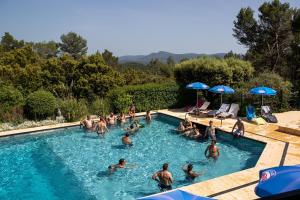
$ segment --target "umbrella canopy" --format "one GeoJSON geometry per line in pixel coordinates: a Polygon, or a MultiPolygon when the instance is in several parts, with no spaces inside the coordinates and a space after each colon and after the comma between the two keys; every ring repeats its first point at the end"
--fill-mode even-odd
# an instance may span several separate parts
{"type": "Polygon", "coordinates": [[[195,83],[191,83],[186,86],[186,88],[191,89],[202,90],[209,89],[209,86],[203,83],[199,82],[193,82],[195,83]]]}
{"type": "Polygon", "coordinates": [[[172,191],[160,194],[147,197],[137,199],[140,200],[207,200],[211,198],[208,198],[195,195],[192,194],[181,190],[174,190],[172,191]]]}
{"type": "Polygon", "coordinates": [[[272,96],[276,95],[277,92],[275,92],[277,91],[273,89],[268,87],[260,86],[262,87],[256,87],[251,89],[250,92],[251,94],[255,94],[268,96],[272,96]]]}
{"type": "Polygon", "coordinates": [[[230,88],[232,87],[222,85],[219,85],[215,86],[209,89],[210,92],[217,93],[221,94],[221,105],[222,103],[222,95],[225,94],[233,94],[235,92],[234,89],[230,88]]]}
{"type": "Polygon", "coordinates": [[[271,88],[262,86],[261,87],[257,87],[250,89],[250,93],[252,94],[261,95],[261,105],[263,105],[263,96],[272,96],[276,95],[277,91],[271,88]]]}
{"type": "Polygon", "coordinates": [[[260,180],[258,184],[255,189],[255,193],[260,197],[265,197],[275,195],[282,193],[289,192],[300,189],[300,165],[295,165],[293,166],[284,166],[271,168],[263,170],[262,169],[259,173],[260,180]]]}
{"type": "Polygon", "coordinates": [[[198,90],[202,90],[209,89],[209,86],[203,83],[199,82],[193,82],[195,83],[191,83],[186,86],[187,89],[193,89],[197,90],[197,97],[196,102],[197,100],[196,104],[197,108],[198,108],[198,90]]]}

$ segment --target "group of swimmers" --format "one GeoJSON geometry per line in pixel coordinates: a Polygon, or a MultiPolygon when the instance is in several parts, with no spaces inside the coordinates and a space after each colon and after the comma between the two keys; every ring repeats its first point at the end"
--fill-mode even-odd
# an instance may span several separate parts
{"type": "MultiPolygon", "coordinates": [[[[216,129],[214,125],[212,120],[209,121],[209,126],[205,129],[204,133],[201,133],[197,126],[190,121],[186,117],[185,121],[181,122],[176,130],[182,135],[190,138],[197,139],[202,139],[209,138],[211,141],[210,145],[208,145],[204,153],[205,157],[209,159],[211,158],[216,161],[220,155],[219,149],[216,145],[217,140],[216,135],[216,129]]],[[[99,134],[104,134],[108,131],[107,124],[112,125],[117,121],[121,123],[126,123],[126,117],[124,113],[122,113],[116,117],[114,113],[110,113],[110,115],[105,118],[100,116],[100,120],[96,123],[92,121],[90,116],[80,123],[88,130],[95,131],[99,134]]],[[[161,170],[153,174],[152,179],[158,182],[158,186],[161,191],[167,191],[172,189],[172,184],[174,181],[171,172],[168,171],[169,163],[164,163],[161,170]]],[[[133,146],[132,142],[130,138],[130,134],[136,133],[142,125],[135,118],[135,106],[132,104],[129,109],[128,115],[134,121],[129,127],[124,129],[125,134],[122,138],[122,143],[127,146],[133,146]]],[[[182,169],[185,174],[187,180],[192,181],[197,177],[203,174],[203,172],[197,172],[193,171],[193,164],[189,164],[182,167],[182,169]]],[[[126,163],[125,159],[120,159],[118,163],[109,166],[108,169],[109,173],[114,173],[117,169],[126,168],[132,168],[136,165],[126,163]]],[[[233,127],[232,133],[235,137],[239,137],[244,135],[245,128],[243,122],[239,118],[233,127]]],[[[150,111],[146,111],[146,121],[151,121],[151,116],[150,111]]]]}

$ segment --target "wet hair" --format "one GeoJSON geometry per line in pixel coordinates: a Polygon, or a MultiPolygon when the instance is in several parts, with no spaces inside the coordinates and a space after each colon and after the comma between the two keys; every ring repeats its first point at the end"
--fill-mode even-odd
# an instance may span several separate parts
{"type": "Polygon", "coordinates": [[[211,142],[212,144],[216,144],[216,140],[212,140],[211,142]]]}
{"type": "Polygon", "coordinates": [[[214,122],[212,121],[214,120],[211,120],[210,119],[209,124],[214,122]]]}
{"type": "Polygon", "coordinates": [[[127,133],[124,135],[127,137],[129,137],[129,134],[127,133]]]}
{"type": "Polygon", "coordinates": [[[191,171],[193,169],[193,165],[192,164],[188,164],[187,169],[189,171],[191,171]]]}
{"type": "Polygon", "coordinates": [[[164,163],[163,166],[163,170],[167,170],[168,168],[168,163],[164,163]]]}
{"type": "Polygon", "coordinates": [[[145,112],[148,114],[151,112],[149,110],[145,112]]]}
{"type": "Polygon", "coordinates": [[[119,160],[119,164],[123,164],[121,163],[125,162],[125,158],[124,160],[123,158],[119,160]]]}

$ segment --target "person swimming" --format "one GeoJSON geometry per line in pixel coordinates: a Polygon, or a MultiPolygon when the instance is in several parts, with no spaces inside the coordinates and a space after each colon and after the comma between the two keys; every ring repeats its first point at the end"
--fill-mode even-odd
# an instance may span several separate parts
{"type": "Polygon", "coordinates": [[[125,129],[124,130],[129,133],[134,133],[138,131],[141,126],[138,121],[139,120],[135,120],[130,126],[125,129]]]}
{"type": "Polygon", "coordinates": [[[233,136],[238,137],[243,136],[245,131],[245,128],[243,123],[241,119],[239,118],[238,118],[236,123],[234,125],[232,129],[232,132],[233,136]],[[235,131],[236,126],[237,128],[235,131]]]}
{"type": "Polygon", "coordinates": [[[172,190],[172,184],[174,181],[172,175],[168,170],[168,164],[166,163],[164,163],[162,169],[163,167],[163,169],[153,174],[152,179],[158,182],[158,187],[159,187],[161,192],[169,190],[172,190]]]}
{"type": "Polygon", "coordinates": [[[115,164],[108,166],[108,170],[110,174],[116,171],[118,170],[116,169],[132,169],[136,167],[136,165],[134,164],[129,164],[124,160],[126,159],[121,158],[123,159],[120,159],[118,164],[115,164]]]}
{"type": "Polygon", "coordinates": [[[203,174],[204,173],[198,173],[193,171],[193,166],[192,164],[188,164],[188,165],[183,166],[182,170],[184,171],[186,178],[186,180],[192,181],[197,177],[203,174]]]}
{"type": "Polygon", "coordinates": [[[115,172],[118,168],[125,168],[126,163],[125,159],[121,158],[123,159],[120,159],[118,164],[110,165],[108,168],[109,172],[111,173],[115,172]]]}
{"type": "Polygon", "coordinates": [[[129,136],[129,133],[126,133],[125,136],[122,137],[122,143],[125,145],[132,145],[132,142],[129,136]]]}
{"type": "Polygon", "coordinates": [[[216,144],[216,141],[214,140],[212,140],[210,145],[206,148],[205,152],[205,156],[208,158],[214,158],[216,160],[220,155],[220,153],[218,147],[214,144],[216,144]]]}
{"type": "Polygon", "coordinates": [[[183,122],[180,122],[178,127],[176,128],[178,129],[174,129],[179,132],[184,132],[185,130],[185,126],[184,128],[183,122]]]}

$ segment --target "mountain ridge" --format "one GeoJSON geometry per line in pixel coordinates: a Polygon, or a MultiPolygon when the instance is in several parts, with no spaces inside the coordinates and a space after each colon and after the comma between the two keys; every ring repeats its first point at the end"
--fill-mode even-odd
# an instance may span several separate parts
{"type": "Polygon", "coordinates": [[[172,57],[172,58],[177,64],[181,60],[186,58],[187,59],[195,58],[201,56],[207,56],[224,57],[225,53],[206,54],[204,53],[199,54],[197,53],[186,53],[178,54],[164,51],[160,51],[158,52],[154,52],[147,55],[130,55],[120,56],[119,58],[119,62],[122,63],[131,62],[135,62],[145,64],[149,63],[151,60],[156,59],[160,60],[162,62],[167,62],[168,57],[172,57]]]}

